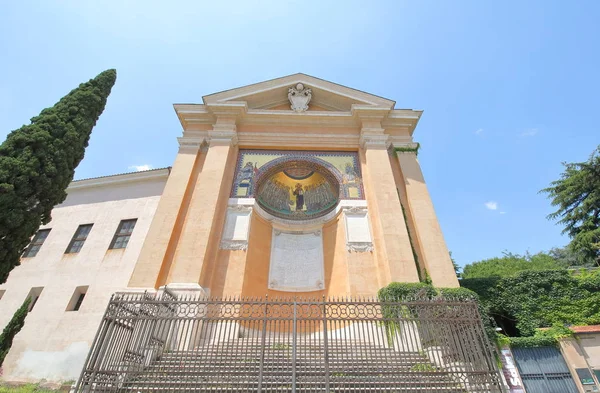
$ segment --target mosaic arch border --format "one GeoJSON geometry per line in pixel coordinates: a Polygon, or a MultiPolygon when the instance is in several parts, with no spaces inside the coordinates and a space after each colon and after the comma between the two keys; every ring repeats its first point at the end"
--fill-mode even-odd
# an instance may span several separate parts
{"type": "Polygon", "coordinates": [[[274,159],[268,161],[258,168],[252,179],[250,192],[242,197],[251,198],[255,197],[255,187],[258,182],[271,167],[290,161],[305,161],[324,166],[327,168],[340,184],[340,190],[339,199],[360,200],[365,200],[365,195],[362,177],[362,173],[358,153],[353,151],[314,151],[280,150],[244,149],[240,149],[238,154],[232,188],[230,198],[239,198],[238,191],[240,184],[240,174],[245,158],[252,155],[261,156],[274,156],[274,159]],[[328,161],[328,158],[336,159],[340,157],[347,157],[357,177],[357,182],[354,186],[358,191],[357,196],[350,196],[349,190],[344,183],[344,174],[335,165],[328,161]]]}

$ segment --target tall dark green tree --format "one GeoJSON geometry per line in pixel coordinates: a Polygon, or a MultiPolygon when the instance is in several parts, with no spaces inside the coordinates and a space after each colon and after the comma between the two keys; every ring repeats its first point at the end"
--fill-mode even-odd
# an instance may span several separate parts
{"type": "Polygon", "coordinates": [[[582,255],[586,259],[591,259],[600,265],[600,146],[598,146],[587,161],[576,163],[563,163],[565,169],[560,178],[551,183],[550,187],[544,189],[540,192],[548,194],[552,205],[558,207],[556,211],[548,216],[549,219],[557,219],[560,224],[564,225],[563,233],[567,234],[572,239],[569,245],[575,253],[582,255]]]}
{"type": "Polygon", "coordinates": [[[30,304],[32,299],[29,296],[15,313],[12,318],[9,322],[5,327],[0,335],[0,366],[1,366],[12,345],[15,335],[21,330],[24,325],[26,317],[28,313],[30,304]]]}
{"type": "Polygon", "coordinates": [[[52,107],[43,110],[40,115],[31,119],[31,123],[11,132],[0,146],[0,283],[5,282],[11,270],[19,264],[21,254],[40,225],[48,223],[51,218],[51,209],[66,198],[66,189],[73,178],[75,169],[84,156],[91,132],[103,110],[116,78],[116,71],[111,69],[104,72],[73,90],[52,107]]]}

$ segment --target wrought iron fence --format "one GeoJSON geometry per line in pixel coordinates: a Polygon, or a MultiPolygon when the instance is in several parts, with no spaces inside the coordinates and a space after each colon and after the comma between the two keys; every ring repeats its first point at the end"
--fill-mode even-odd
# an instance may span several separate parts
{"type": "Polygon", "coordinates": [[[111,298],[76,387],[76,392],[184,392],[399,392],[502,392],[503,388],[493,351],[485,335],[476,304],[471,302],[441,300],[385,301],[374,299],[233,299],[180,297],[166,291],[158,295],[117,293],[111,298]]]}

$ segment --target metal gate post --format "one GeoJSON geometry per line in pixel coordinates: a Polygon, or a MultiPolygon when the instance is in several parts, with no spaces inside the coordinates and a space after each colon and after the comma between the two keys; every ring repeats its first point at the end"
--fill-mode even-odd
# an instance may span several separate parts
{"type": "Polygon", "coordinates": [[[297,340],[297,303],[296,298],[294,298],[293,311],[293,330],[292,335],[293,333],[292,344],[292,393],[296,393],[296,362],[297,340]]]}
{"type": "Polygon", "coordinates": [[[329,360],[328,342],[327,321],[327,304],[324,295],[323,297],[323,331],[324,337],[323,335],[324,341],[324,359],[325,365],[324,363],[325,373],[325,392],[328,393],[330,392],[330,383],[329,360]]]}
{"type": "Polygon", "coordinates": [[[262,391],[263,372],[264,366],[265,348],[266,336],[267,322],[268,302],[268,298],[269,297],[265,296],[264,309],[264,314],[262,331],[261,344],[261,352],[259,368],[258,385],[257,389],[257,393],[261,393],[262,391]]]}

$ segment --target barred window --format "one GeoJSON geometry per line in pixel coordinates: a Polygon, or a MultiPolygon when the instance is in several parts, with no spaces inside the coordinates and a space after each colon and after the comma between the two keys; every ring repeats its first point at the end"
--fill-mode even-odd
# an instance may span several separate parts
{"type": "Polygon", "coordinates": [[[33,238],[30,244],[25,251],[22,256],[26,258],[32,257],[36,256],[41,247],[48,235],[51,229],[42,229],[37,232],[33,238]]]}
{"type": "Polygon", "coordinates": [[[65,253],[77,253],[80,251],[92,228],[93,224],[86,224],[84,225],[80,225],[77,229],[66,250],[65,253]]]}
{"type": "Polygon", "coordinates": [[[119,249],[126,248],[136,223],[138,219],[130,219],[128,220],[122,220],[119,225],[111,243],[108,249],[119,249]]]}

